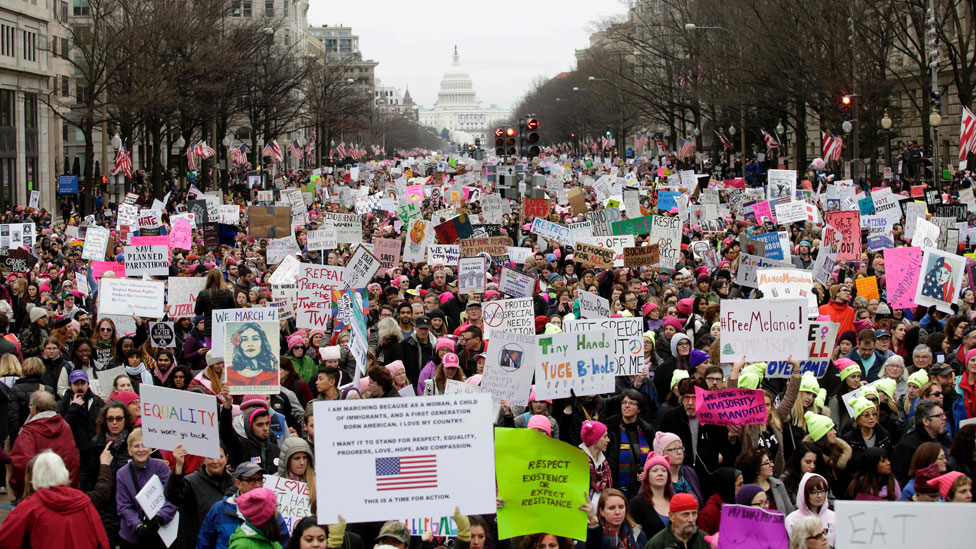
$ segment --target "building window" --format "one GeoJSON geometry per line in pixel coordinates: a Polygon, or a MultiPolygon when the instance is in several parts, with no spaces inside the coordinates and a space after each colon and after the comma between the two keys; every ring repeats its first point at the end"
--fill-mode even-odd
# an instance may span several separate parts
{"type": "Polygon", "coordinates": [[[27,61],[36,61],[37,36],[35,32],[24,30],[22,34],[23,50],[23,58],[27,61]]]}
{"type": "Polygon", "coordinates": [[[59,40],[61,40],[61,50],[62,58],[68,59],[69,48],[68,43],[68,37],[63,37],[59,40]]]}
{"type": "Polygon", "coordinates": [[[68,76],[61,76],[61,97],[70,97],[70,87],[69,80],[68,76]]]}
{"type": "Polygon", "coordinates": [[[25,128],[37,129],[38,125],[38,104],[37,95],[32,93],[25,93],[24,98],[25,128]]]}
{"type": "Polygon", "coordinates": [[[13,127],[15,119],[14,114],[14,90],[0,89],[0,127],[13,127]]]}
{"type": "Polygon", "coordinates": [[[10,25],[0,24],[0,55],[4,56],[13,57],[15,54],[15,48],[14,37],[15,27],[10,25]]]}
{"type": "Polygon", "coordinates": [[[252,0],[235,0],[233,4],[233,16],[238,17],[252,17],[252,0]]]}
{"type": "Polygon", "coordinates": [[[51,53],[53,57],[58,57],[58,42],[57,38],[53,38],[51,44],[51,53]]]}
{"type": "Polygon", "coordinates": [[[283,4],[283,13],[284,17],[288,17],[289,15],[289,5],[288,0],[285,0],[283,4]]]}
{"type": "Polygon", "coordinates": [[[68,4],[65,0],[60,2],[61,22],[67,22],[68,16],[68,4]]]}
{"type": "Polygon", "coordinates": [[[274,17],[274,0],[265,0],[265,17],[274,17]]]}
{"type": "Polygon", "coordinates": [[[89,4],[88,0],[73,0],[73,16],[86,16],[90,14],[89,4]]]}

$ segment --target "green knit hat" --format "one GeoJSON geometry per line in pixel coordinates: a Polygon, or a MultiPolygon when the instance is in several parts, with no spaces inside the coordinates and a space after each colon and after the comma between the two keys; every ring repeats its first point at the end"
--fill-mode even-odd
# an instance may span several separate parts
{"type": "Polygon", "coordinates": [[[821,388],[817,394],[814,401],[818,408],[823,409],[826,404],[827,392],[825,388],[821,388]]]}
{"type": "Polygon", "coordinates": [[[929,376],[925,370],[918,370],[909,376],[906,383],[912,384],[919,388],[926,384],[929,380],[929,376]]]}
{"type": "Polygon", "coordinates": [[[673,390],[676,385],[683,379],[687,379],[691,376],[687,370],[677,369],[672,374],[670,385],[670,389],[673,390]]]}
{"type": "Polygon", "coordinates": [[[831,418],[811,412],[806,412],[804,415],[808,433],[814,441],[818,441],[826,435],[831,430],[835,428],[835,424],[831,418]]]}
{"type": "Polygon", "coordinates": [[[895,394],[897,386],[897,382],[893,379],[889,378],[884,378],[875,382],[874,386],[880,391],[887,395],[890,400],[895,400],[895,394]]]}
{"type": "Polygon", "coordinates": [[[757,362],[744,367],[740,373],[737,385],[739,388],[758,389],[761,383],[767,368],[767,363],[763,362],[757,362]]]}
{"type": "Polygon", "coordinates": [[[853,410],[853,416],[855,420],[863,413],[868,410],[875,408],[875,404],[863,396],[855,399],[851,402],[851,407],[853,410]]]}
{"type": "Polygon", "coordinates": [[[811,371],[808,371],[803,374],[801,378],[799,391],[811,393],[816,395],[820,392],[820,387],[816,377],[811,371]]]}
{"type": "Polygon", "coordinates": [[[860,388],[860,397],[866,398],[872,396],[880,402],[880,396],[877,387],[870,385],[865,385],[860,388]]]}

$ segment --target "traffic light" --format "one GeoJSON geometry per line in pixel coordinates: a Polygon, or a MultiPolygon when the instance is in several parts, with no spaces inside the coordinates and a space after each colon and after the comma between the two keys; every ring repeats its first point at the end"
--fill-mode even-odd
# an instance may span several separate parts
{"type": "Polygon", "coordinates": [[[516,147],[516,132],[515,128],[508,127],[504,130],[505,142],[505,149],[504,153],[510,156],[514,156],[518,154],[518,151],[516,147]]]}
{"type": "Polygon", "coordinates": [[[942,102],[941,91],[936,90],[931,92],[933,108],[935,111],[941,114],[942,106],[942,102]]]}
{"type": "Polygon", "coordinates": [[[522,150],[522,155],[530,159],[540,156],[541,152],[540,135],[538,130],[540,125],[538,119],[531,118],[525,121],[525,127],[523,135],[524,146],[522,150]]]}
{"type": "Polygon", "coordinates": [[[607,126],[605,133],[605,135],[608,139],[612,137],[612,131],[610,126],[607,126]]]}
{"type": "Polygon", "coordinates": [[[850,95],[843,95],[841,98],[841,106],[843,115],[845,119],[850,119],[851,110],[853,103],[853,97],[850,95]]]}
{"type": "Polygon", "coordinates": [[[494,132],[495,138],[495,154],[500,157],[505,155],[505,130],[502,128],[496,128],[494,132]]]}

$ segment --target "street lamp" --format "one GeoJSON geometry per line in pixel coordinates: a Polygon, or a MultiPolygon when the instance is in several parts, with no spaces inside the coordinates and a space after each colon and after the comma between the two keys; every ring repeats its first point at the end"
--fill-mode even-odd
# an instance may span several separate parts
{"type": "Polygon", "coordinates": [[[890,132],[892,125],[892,120],[888,113],[888,109],[885,108],[884,114],[880,122],[882,127],[885,131],[886,136],[885,145],[885,149],[886,165],[888,169],[892,169],[892,162],[890,146],[890,132]]]}
{"type": "MultiPolygon", "coordinates": [[[[122,140],[117,131],[113,136],[111,140],[111,145],[118,154],[118,152],[122,146],[122,140]]],[[[118,191],[118,178],[120,174],[118,173],[113,175],[113,188],[117,194],[118,191]]]]}
{"type": "Polygon", "coordinates": [[[178,149],[177,161],[178,177],[182,188],[184,173],[182,167],[182,152],[186,142],[185,138],[184,138],[181,133],[175,143],[178,149]]]}
{"type": "Polygon", "coordinates": [[[728,132],[730,136],[735,136],[736,132],[736,127],[735,129],[734,125],[730,125],[729,129],[728,127],[728,132]]]}
{"type": "Polygon", "coordinates": [[[785,131],[784,127],[781,121],[779,121],[775,129],[778,135],[779,134],[783,134],[785,131]]]}
{"type": "Polygon", "coordinates": [[[842,125],[842,128],[845,134],[849,134],[852,131],[853,127],[852,123],[849,121],[844,121],[842,125]]]}
{"type": "Polygon", "coordinates": [[[941,190],[941,184],[939,160],[938,150],[939,146],[938,141],[938,129],[941,123],[942,118],[938,111],[933,107],[932,113],[929,116],[929,123],[933,130],[933,149],[932,153],[933,163],[933,177],[937,187],[941,190]]]}

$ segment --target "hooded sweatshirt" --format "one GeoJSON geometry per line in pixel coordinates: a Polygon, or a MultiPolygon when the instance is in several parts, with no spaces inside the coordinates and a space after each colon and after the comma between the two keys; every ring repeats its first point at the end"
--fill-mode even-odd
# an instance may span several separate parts
{"type": "Polygon", "coordinates": [[[673,372],[680,367],[678,355],[677,346],[682,340],[686,340],[693,345],[692,341],[686,334],[678,332],[670,339],[671,358],[664,362],[655,370],[654,379],[654,383],[659,399],[664,400],[670,391],[670,384],[673,372]]]}
{"type": "Polygon", "coordinates": [[[25,479],[24,475],[28,461],[35,455],[46,449],[51,449],[60,456],[69,472],[72,488],[80,488],[80,454],[70,427],[66,421],[54,411],[45,411],[37,414],[27,420],[15,442],[11,452],[11,460],[12,470],[9,481],[10,487],[17,493],[24,493],[25,479]]]}
{"type": "Polygon", "coordinates": [[[31,547],[70,547],[80,549],[108,549],[109,542],[101,520],[91,500],[82,491],[66,486],[60,486],[40,490],[24,500],[11,511],[0,530],[0,547],[20,547],[26,536],[30,536],[31,547]]]}
{"type": "MultiPolygon", "coordinates": [[[[791,533],[795,524],[803,517],[814,514],[807,504],[804,496],[806,483],[814,477],[824,478],[814,473],[805,473],[801,479],[797,492],[796,501],[797,510],[791,513],[786,517],[785,522],[787,532],[791,533]]],[[[827,535],[829,544],[832,548],[834,545],[836,526],[836,516],[834,512],[830,510],[826,496],[825,494],[824,504],[820,508],[818,516],[827,535]]],[[[824,481],[826,485],[826,479],[824,481]]]]}

